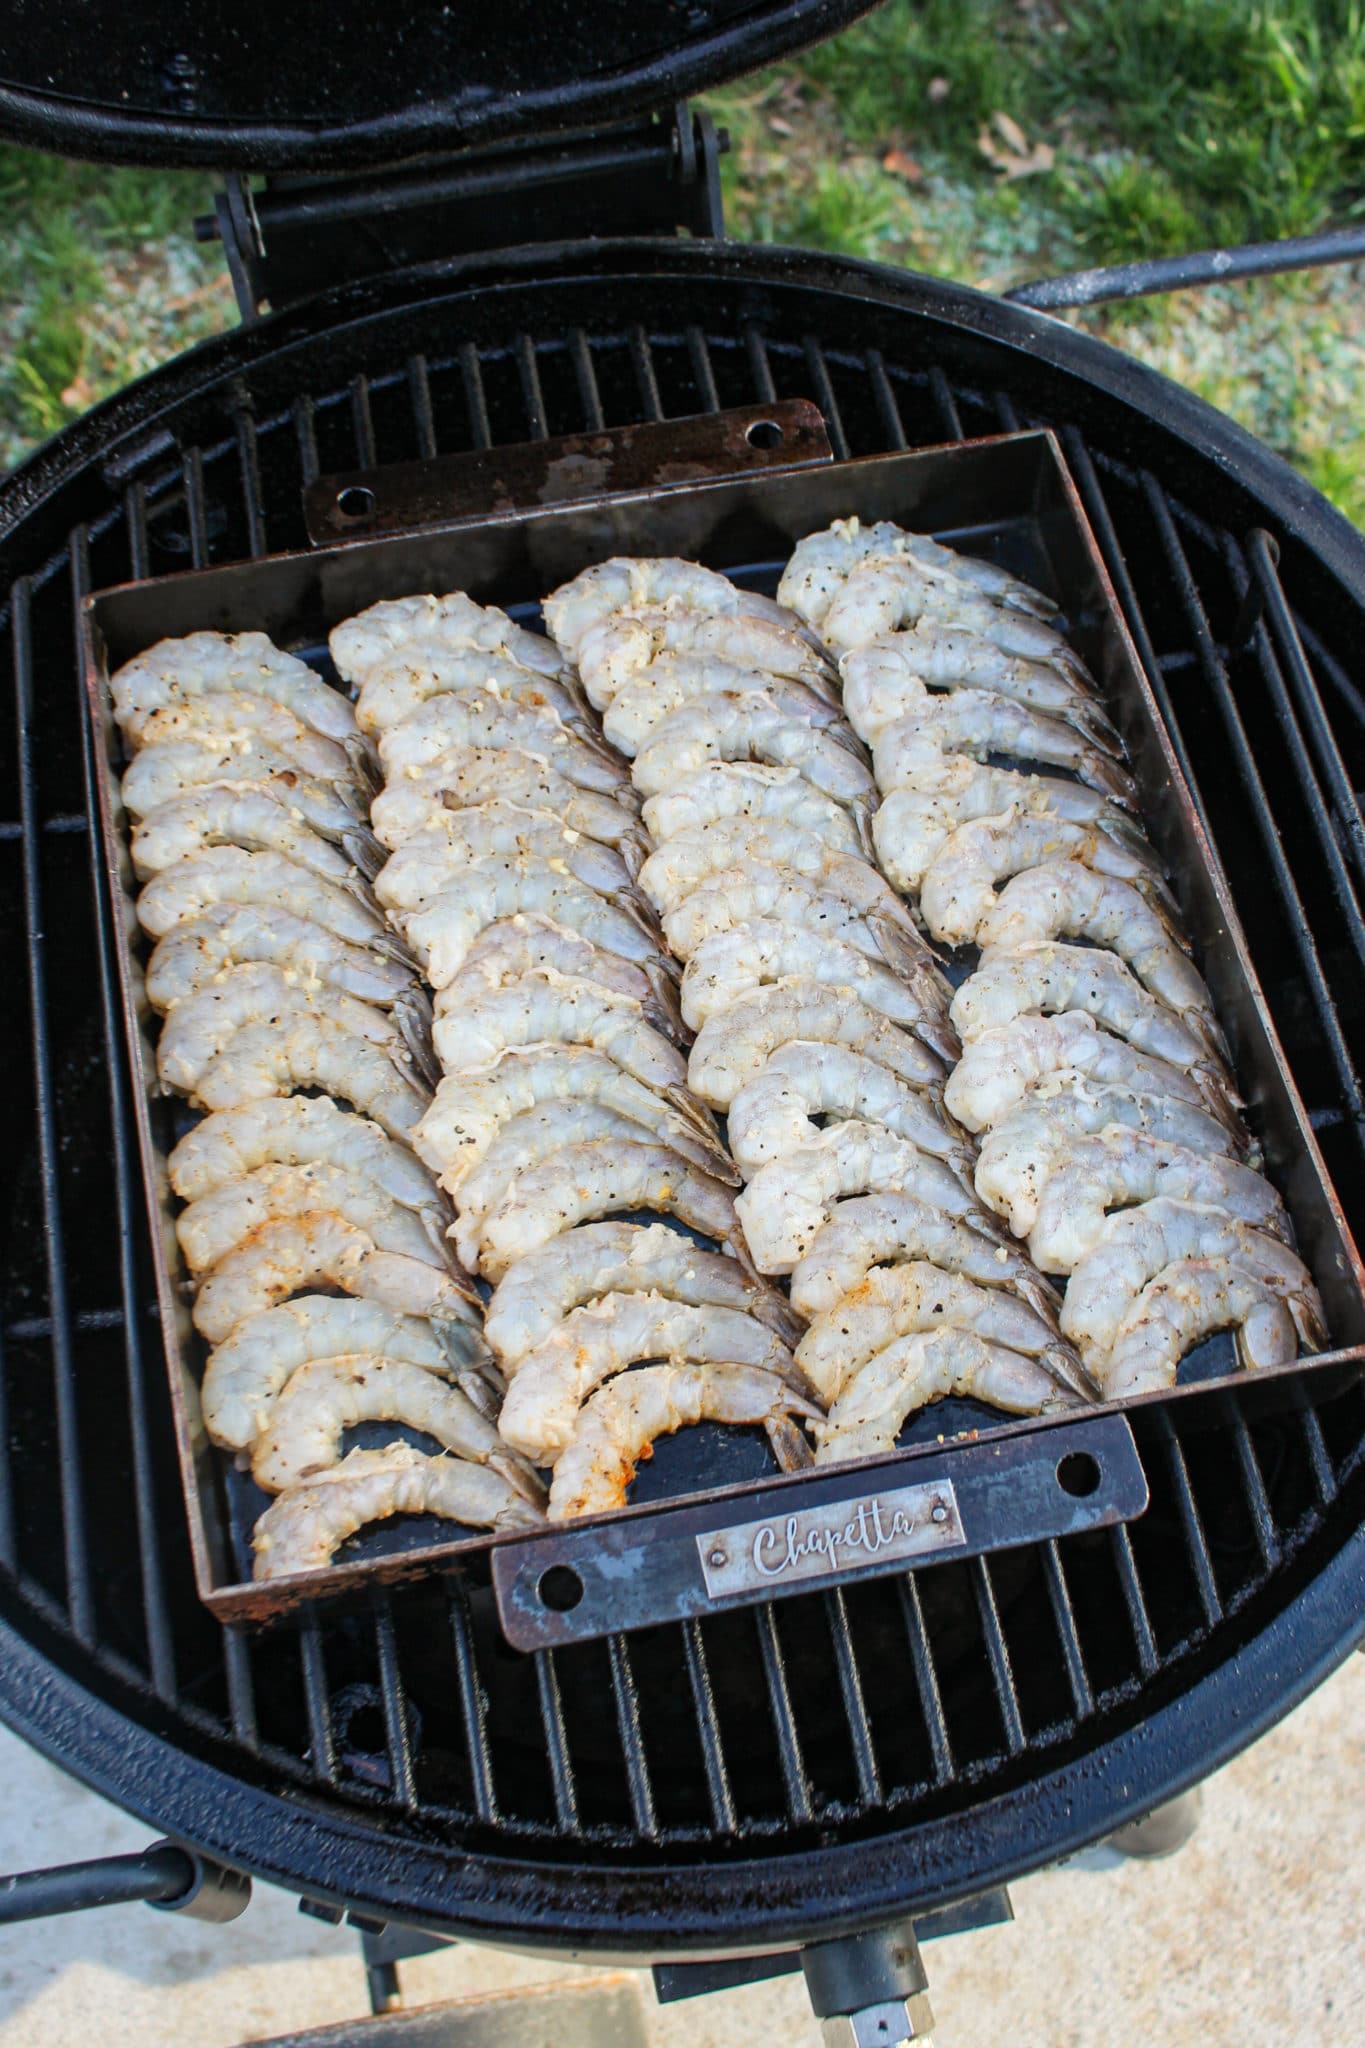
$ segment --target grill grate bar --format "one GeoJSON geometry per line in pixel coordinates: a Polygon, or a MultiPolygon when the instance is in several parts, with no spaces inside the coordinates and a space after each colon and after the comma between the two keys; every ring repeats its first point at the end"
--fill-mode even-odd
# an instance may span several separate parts
{"type": "Polygon", "coordinates": [[[477,450],[486,450],[493,444],[479,353],[473,343],[466,342],[459,348],[458,357],[464,390],[472,447],[477,450]]]}
{"type": "Polygon", "coordinates": [[[248,550],[252,557],[259,557],[267,552],[267,537],[260,470],[257,430],[248,395],[244,386],[238,385],[233,410],[242,498],[247,527],[248,550]]]}
{"type": "Polygon", "coordinates": [[[747,359],[757,398],[764,403],[773,403],[776,399],[776,388],[768,355],[766,342],[760,330],[755,325],[747,325],[744,330],[744,340],[747,359]]]}
{"type": "Polygon", "coordinates": [[[823,349],[815,336],[807,335],[803,342],[803,354],[819,407],[824,416],[836,460],[848,460],[850,449],[838,402],[823,349]]]}
{"type": "Polygon", "coordinates": [[[79,1439],[72,1319],[69,1300],[58,1165],[60,1147],[47,994],[47,969],[35,743],[34,678],[30,581],[23,577],[12,587],[11,606],[16,723],[16,758],[22,827],[22,869],[29,993],[33,1030],[35,1093],[52,1364],[59,1454],[66,1602],[73,1632],[83,1644],[94,1640],[94,1619],[83,1489],[83,1464],[79,1439]]]}
{"type": "Polygon", "coordinates": [[[703,1764],[714,1827],[720,1834],[734,1834],[738,1824],[725,1758],[704,1640],[699,1621],[690,1618],[682,1623],[684,1648],[703,1756],[703,1764]]]}
{"type": "Polygon", "coordinates": [[[228,1624],[222,1630],[230,1717],[235,1738],[252,1753],[259,1750],[260,1745],[249,1637],[242,1628],[228,1624]]]}
{"type": "Polygon", "coordinates": [[[849,1731],[860,1796],[864,1804],[871,1806],[881,1802],[883,1795],[881,1777],[865,1705],[846,1603],[842,1590],[835,1588],[825,1594],[826,1614],[839,1675],[840,1688],[849,1731]]]}
{"type": "MultiPolygon", "coordinates": [[[[153,1690],[163,1699],[175,1697],[174,1644],[164,1577],[151,1434],[151,1395],[138,1311],[139,1290],[136,1253],[140,1191],[134,1186],[134,1164],[137,1154],[128,1113],[119,998],[103,863],[91,863],[96,958],[109,1108],[125,1362],[131,1446],[134,1503],[144,1624],[153,1690]]],[[[80,626],[82,602],[90,587],[88,534],[77,528],[70,546],[71,586],[76,632],[75,658],[79,667],[83,657],[80,626]]],[[[82,721],[82,762],[90,834],[97,834],[97,796],[93,734],[88,721],[82,721]]]]}
{"type": "Polygon", "coordinates": [[[1138,1573],[1127,1526],[1120,1522],[1110,1529],[1111,1542],[1125,1605],[1128,1612],[1140,1669],[1144,1677],[1150,1677],[1158,1667],[1160,1660],[1138,1573]]]}
{"type": "Polygon", "coordinates": [[[314,1775],[334,1787],[337,1782],[337,1763],[334,1731],[329,1698],[322,1633],[317,1610],[310,1606],[301,1625],[299,1637],[301,1671],[305,1695],[311,1763],[314,1775]]]}
{"type": "Polygon", "coordinates": [[[999,1704],[1007,1747],[1011,1755],[1018,1755],[1026,1746],[1027,1742],[1014,1683],[1008,1646],[1001,1623],[988,1561],[983,1555],[971,1560],[972,1583],[993,1681],[999,1704]]]}
{"type": "Polygon", "coordinates": [[[1325,1507],[1335,1498],[1338,1490],[1336,1476],[1317,1410],[1300,1394],[1298,1412],[1306,1444],[1315,1487],[1320,1503],[1325,1507]]]}
{"type": "Polygon", "coordinates": [[[881,350],[868,350],[864,361],[888,448],[903,452],[909,446],[898,402],[881,350]]]}
{"type": "Polygon", "coordinates": [[[571,329],[569,341],[569,353],[574,369],[587,432],[596,432],[604,430],[606,422],[592,351],[587,335],[581,327],[571,329]]]}
{"type": "Polygon", "coordinates": [[[408,356],[405,367],[418,458],[422,460],[434,459],[438,452],[438,447],[427,360],[421,352],[408,356]]]}
{"type": "Polygon", "coordinates": [[[964,440],[964,431],[956,401],[944,372],[937,364],[929,369],[928,381],[931,397],[946,439],[956,441],[964,440]]]}
{"type": "Polygon", "coordinates": [[[515,339],[513,350],[518,372],[526,418],[527,438],[534,442],[548,437],[547,414],[535,345],[529,334],[519,333],[515,339]]]}
{"type": "Polygon", "coordinates": [[[1185,1539],[1185,1547],[1195,1575],[1200,1601],[1206,1621],[1211,1627],[1221,1618],[1223,1610],[1202,1520],[1194,1494],[1183,1449],[1168,1415],[1158,1410],[1167,1462],[1185,1539]]]}
{"type": "Polygon", "coordinates": [[[576,1831],[578,1824],[577,1798],[557,1673],[550,1649],[534,1652],[542,1724],[545,1732],[553,1795],[558,1825],[565,1832],[576,1831]]]}
{"type": "MultiPolygon", "coordinates": [[[[26,1341],[36,1338],[49,1338],[53,1335],[54,1321],[50,1315],[20,1318],[5,1326],[3,1335],[7,1341],[26,1341]]],[[[100,1330],[120,1327],[124,1319],[123,1308],[76,1312],[68,1318],[71,1327],[78,1331],[100,1330]]]]}
{"type": "Polygon", "coordinates": [[[790,1817],[799,1823],[813,1819],[813,1805],[791,1701],[785,1661],[777,1633],[775,1616],[771,1603],[764,1603],[754,1608],[753,1613],[790,1817]]]}
{"type": "Polygon", "coordinates": [[[1074,1611],[1057,1540],[1051,1538],[1040,1547],[1050,1602],[1053,1610],[1077,1718],[1083,1719],[1093,1712],[1094,1702],[1074,1611]]]}
{"type": "MultiPolygon", "coordinates": [[[[89,821],[84,814],[58,814],[42,819],[40,829],[45,834],[78,834],[86,832],[89,827],[89,821]]],[[[8,842],[23,839],[23,826],[21,820],[0,821],[0,842],[8,842]]]]}
{"type": "Polygon", "coordinates": [[[316,481],[320,472],[316,435],[315,406],[311,396],[303,393],[293,402],[292,415],[303,483],[306,487],[316,481]]]}
{"type": "Polygon", "coordinates": [[[1223,1396],[1220,1406],[1224,1412],[1242,1480],[1246,1504],[1252,1523],[1263,1566],[1270,1571],[1279,1561],[1281,1547],[1261,1468],[1244,1414],[1238,1403],[1229,1392],[1223,1396]]]}
{"type": "Polygon", "coordinates": [[[411,1811],[417,1804],[414,1764],[410,1737],[408,1708],[399,1666],[391,1601],[386,1591],[382,1589],[375,1595],[375,1638],[386,1745],[392,1779],[393,1795],[402,1806],[411,1811]]]}
{"type": "Polygon", "coordinates": [[[657,1840],[659,1831],[648,1767],[641,1735],[638,1693],[626,1638],[618,1633],[607,1638],[613,1696],[633,1819],[637,1831],[643,1840],[657,1840]]]}
{"type": "Polygon", "coordinates": [[[143,482],[137,481],[130,484],[124,494],[124,523],[128,538],[129,554],[129,575],[134,580],[144,580],[149,574],[146,491],[143,482]]]}
{"type": "Polygon", "coordinates": [[[950,1739],[936,1670],[923,1614],[917,1582],[912,1572],[897,1576],[897,1584],[923,1718],[930,1745],[935,1783],[942,1786],[951,1782],[955,1775],[950,1739]]]}
{"type": "Polygon", "coordinates": [[[637,324],[631,327],[629,334],[629,348],[644,417],[653,422],[662,421],[665,417],[652,350],[644,328],[637,324]]]}
{"type": "Polygon", "coordinates": [[[691,369],[697,388],[703,412],[713,413],[720,410],[720,398],[706,338],[701,328],[693,323],[686,330],[686,339],[691,369]]]}
{"type": "Polygon", "coordinates": [[[467,1594],[463,1579],[458,1573],[446,1581],[461,1716],[464,1724],[471,1777],[472,1807],[478,1820],[495,1824],[499,1818],[487,1731],[484,1693],[478,1678],[467,1594]]]}
{"type": "Polygon", "coordinates": [[[1006,392],[998,392],[993,395],[993,404],[1001,431],[1008,433],[1018,432],[1020,428],[1020,418],[1012,398],[1006,392]]]}
{"type": "Polygon", "coordinates": [[[207,511],[204,484],[202,452],[197,445],[184,450],[182,458],[182,471],[190,544],[191,563],[196,570],[208,566],[210,558],[207,511]]]}

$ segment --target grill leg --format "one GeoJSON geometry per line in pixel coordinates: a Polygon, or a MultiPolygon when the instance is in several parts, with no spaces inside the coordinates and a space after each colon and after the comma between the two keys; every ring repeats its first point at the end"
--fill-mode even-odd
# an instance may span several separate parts
{"type": "Polygon", "coordinates": [[[899,2048],[899,2044],[914,2043],[929,2048],[933,2017],[927,1994],[928,1981],[911,1919],[907,1918],[875,1932],[814,1945],[802,1951],[802,1964],[813,2009],[821,2024],[825,2048],[899,2048]]]}
{"type": "Polygon", "coordinates": [[[1124,1857],[1156,1860],[1174,1854],[1186,1845],[1196,1830],[1202,1804],[1202,1789],[1195,1787],[1137,1821],[1115,1831],[1108,1839],[1108,1845],[1124,1857]]]}

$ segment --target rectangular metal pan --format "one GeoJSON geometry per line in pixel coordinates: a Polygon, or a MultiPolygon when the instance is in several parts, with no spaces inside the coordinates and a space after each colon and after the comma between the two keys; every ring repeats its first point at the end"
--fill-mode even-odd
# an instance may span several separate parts
{"type": "MultiPolygon", "coordinates": [[[[89,709],[96,728],[103,849],[113,896],[143,1165],[156,1250],[157,1284],[199,1591],[223,1619],[268,1618],[308,1598],[414,1575],[491,1546],[504,1627],[522,1645],[601,1632],[594,1602],[578,1599],[582,1614],[527,1595],[565,1551],[570,1532],[450,1539],[449,1526],[426,1520],[363,1532],[341,1564],[301,1579],[251,1583],[249,1530],[266,1499],[206,1441],[197,1398],[204,1349],[190,1327],[164,1160],[188,1113],[157,1094],[118,781],[123,759],[106,688],[110,671],[158,639],[199,630],[265,630],[279,645],[321,661],[330,627],[380,598],[459,587],[528,619],[544,595],[587,564],[616,553],[689,555],[768,591],[798,538],[838,517],[888,518],[1004,564],[1054,596],[1128,746],[1149,830],[1169,872],[1230,1042],[1251,1119],[1322,1294],[1335,1351],[1275,1374],[1232,1375],[1228,1340],[1214,1337],[1181,1368],[1190,1385],[1140,1399],[1123,1414],[1223,1385],[1238,1399],[1293,1401],[1303,1370],[1365,1371],[1365,1275],[1264,1002],[1225,875],[1200,820],[1055,438],[1033,432],[911,453],[792,467],[733,474],[742,435],[730,432],[719,460],[733,473],[698,482],[695,430],[690,434],[688,481],[668,489],[655,482],[544,510],[517,505],[397,533],[97,592],[86,604],[89,709]]],[[[778,1499],[791,1516],[868,1504],[871,1489],[915,1486],[917,1462],[930,1458],[935,1482],[957,1454],[944,1445],[960,1429],[1014,1446],[995,1477],[1012,1505],[979,1539],[965,1528],[957,1547],[930,1546],[921,1559],[1055,1534],[1139,1511],[1141,1473],[1127,1420],[1110,1408],[1094,1490],[1078,1498],[1057,1486],[1056,1425],[1011,1422],[974,1403],[946,1402],[913,1420],[894,1459],[779,1478],[759,1437],[706,1425],[660,1442],[624,1515],[572,1528],[575,1556],[597,1532],[648,1517],[652,1543],[677,1538],[694,1562],[640,1611],[658,1621],[709,1598],[691,1526],[704,1499],[708,1530],[771,1522],[778,1499]]],[[[833,1558],[827,1583],[862,1569],[833,1558]]],[[[906,1569],[907,1559],[892,1545],[882,1569],[906,1569]]],[[[784,1589],[764,1583],[746,1595],[757,1600],[784,1589]]],[[[602,1539],[607,1549],[632,1546],[620,1533],[602,1539]]],[[[1068,1440],[1088,1422],[1068,1418],[1068,1440]]]]}

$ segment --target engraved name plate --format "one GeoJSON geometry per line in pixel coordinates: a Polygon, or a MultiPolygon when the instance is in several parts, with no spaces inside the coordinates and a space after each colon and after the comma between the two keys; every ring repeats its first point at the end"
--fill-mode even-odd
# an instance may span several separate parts
{"type": "Polygon", "coordinates": [[[854,1500],[727,1527],[694,1538],[707,1592],[711,1599],[813,1580],[838,1572],[844,1576],[864,1565],[871,1567],[959,1547],[966,1541],[953,1484],[946,1481],[885,1490],[854,1500]]]}

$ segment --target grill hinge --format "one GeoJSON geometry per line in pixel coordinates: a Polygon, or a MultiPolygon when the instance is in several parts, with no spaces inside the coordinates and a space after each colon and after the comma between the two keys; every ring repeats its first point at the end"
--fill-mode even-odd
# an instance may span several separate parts
{"type": "Polygon", "coordinates": [[[428,157],[363,179],[268,175],[260,188],[234,173],[216,198],[214,213],[194,221],[197,241],[222,240],[242,319],[246,324],[338,286],[414,265],[499,249],[582,238],[651,235],[719,239],[724,236],[718,160],[730,145],[727,131],[716,129],[708,114],[681,103],[643,119],[544,138],[428,157]]]}

